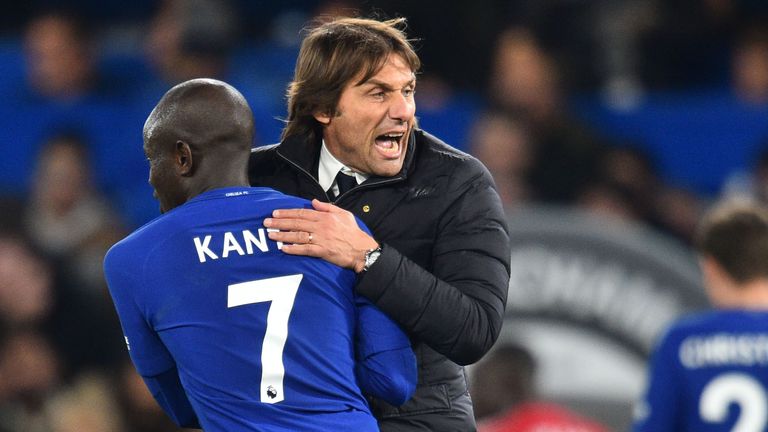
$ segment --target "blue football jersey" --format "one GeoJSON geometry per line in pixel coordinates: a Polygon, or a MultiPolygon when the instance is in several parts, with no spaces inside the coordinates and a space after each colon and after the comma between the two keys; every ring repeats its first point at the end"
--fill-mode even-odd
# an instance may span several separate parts
{"type": "Polygon", "coordinates": [[[645,399],[636,409],[635,431],[652,432],[764,432],[768,430],[768,312],[739,310],[722,310],[702,313],[685,318],[671,327],[652,356],[645,399]]]}
{"type": "MultiPolygon", "coordinates": [[[[265,188],[238,187],[208,191],[152,221],[112,247],[105,259],[105,273],[122,325],[131,358],[142,377],[152,377],[177,367],[178,377],[200,423],[205,431],[324,431],[337,430],[372,431],[379,430],[355,378],[355,358],[364,359],[377,352],[411,346],[407,338],[393,322],[380,313],[370,315],[371,304],[353,293],[355,274],[319,259],[288,255],[278,249],[283,245],[269,240],[262,221],[278,208],[312,207],[309,202],[265,188]],[[369,337],[355,337],[357,331],[369,337]]],[[[415,368],[415,361],[406,359],[394,368],[415,368]]]]}

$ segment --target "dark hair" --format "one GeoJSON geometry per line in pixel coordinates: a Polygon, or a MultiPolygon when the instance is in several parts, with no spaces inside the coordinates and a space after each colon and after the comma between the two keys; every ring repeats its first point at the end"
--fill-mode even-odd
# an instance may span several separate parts
{"type": "Polygon", "coordinates": [[[534,385],[534,377],[537,365],[533,356],[529,350],[525,347],[516,343],[507,343],[493,349],[488,356],[488,361],[496,362],[504,366],[502,374],[496,378],[503,380],[510,397],[518,403],[530,399],[535,394],[534,385]]]}
{"type": "Polygon", "coordinates": [[[406,22],[404,18],[382,21],[359,18],[341,18],[320,25],[310,30],[302,43],[296,65],[294,78],[287,90],[288,108],[287,124],[282,135],[283,139],[295,135],[304,135],[316,140],[320,125],[313,116],[318,113],[334,115],[343,89],[353,79],[362,73],[359,83],[366,81],[378,72],[391,54],[399,54],[415,73],[420,67],[420,61],[403,30],[406,22]]]}
{"type": "Polygon", "coordinates": [[[49,153],[55,148],[65,148],[72,151],[75,155],[77,159],[81,160],[83,164],[87,166],[89,170],[92,162],[91,157],[91,153],[88,146],[88,140],[85,134],[75,127],[62,126],[64,127],[52,129],[50,133],[43,142],[37,156],[38,163],[48,156],[49,153]]]}
{"type": "Polygon", "coordinates": [[[181,28],[181,49],[185,54],[216,58],[226,58],[231,52],[236,44],[238,23],[236,13],[230,1],[220,0],[188,0],[177,4],[174,17],[181,28]]]}
{"type": "Polygon", "coordinates": [[[768,209],[755,203],[743,201],[731,201],[719,205],[705,215],[695,236],[695,245],[701,254],[713,257],[737,283],[742,284],[757,278],[768,277],[768,209]]]}

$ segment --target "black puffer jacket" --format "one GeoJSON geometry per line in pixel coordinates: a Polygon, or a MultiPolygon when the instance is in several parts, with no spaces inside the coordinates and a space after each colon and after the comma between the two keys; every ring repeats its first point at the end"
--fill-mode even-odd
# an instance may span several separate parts
{"type": "MultiPolygon", "coordinates": [[[[463,365],[477,361],[490,349],[500,333],[508,289],[510,249],[508,231],[502,206],[489,172],[478,160],[454,149],[423,131],[415,130],[410,139],[402,171],[395,177],[372,177],[339,197],[335,204],[352,212],[365,222],[383,248],[383,253],[369,271],[358,278],[356,289],[401,325],[411,338],[419,365],[418,387],[413,398],[402,407],[392,407],[380,401],[372,401],[372,407],[383,431],[474,431],[475,425],[463,365]]],[[[251,185],[268,186],[288,194],[328,201],[328,197],[317,181],[320,144],[294,138],[277,145],[253,149],[249,170],[251,185]]]]}

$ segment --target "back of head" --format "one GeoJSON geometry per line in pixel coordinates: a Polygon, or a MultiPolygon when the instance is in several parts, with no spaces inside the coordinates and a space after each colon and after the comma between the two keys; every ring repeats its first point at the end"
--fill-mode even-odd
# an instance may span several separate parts
{"type": "Polygon", "coordinates": [[[354,79],[363,82],[376,74],[383,66],[391,54],[400,55],[415,73],[420,67],[420,61],[403,30],[406,19],[402,18],[385,21],[359,18],[340,18],[320,25],[310,30],[302,43],[296,65],[294,79],[288,89],[288,123],[283,133],[283,138],[296,135],[303,135],[316,139],[320,125],[313,116],[317,113],[334,115],[341,94],[347,84],[354,79]]]}
{"type": "Polygon", "coordinates": [[[149,116],[144,127],[144,150],[150,163],[149,182],[153,187],[163,213],[183,204],[192,198],[206,191],[223,187],[246,186],[248,162],[254,131],[252,113],[246,101],[238,91],[226,83],[210,79],[194,79],[175,86],[165,94],[149,116]]]}
{"type": "Polygon", "coordinates": [[[208,159],[217,161],[218,166],[208,166],[212,171],[239,167],[245,170],[247,166],[248,155],[253,141],[254,127],[252,112],[245,98],[233,87],[221,81],[210,79],[193,79],[177,85],[171,89],[163,96],[146,121],[144,128],[144,136],[145,146],[160,151],[169,150],[178,140],[189,144],[198,163],[203,163],[208,159]]]}
{"type": "Polygon", "coordinates": [[[702,255],[712,257],[737,284],[743,284],[759,278],[768,278],[768,209],[753,202],[741,201],[731,201],[719,205],[706,214],[701,223],[695,239],[696,247],[702,255]]]}

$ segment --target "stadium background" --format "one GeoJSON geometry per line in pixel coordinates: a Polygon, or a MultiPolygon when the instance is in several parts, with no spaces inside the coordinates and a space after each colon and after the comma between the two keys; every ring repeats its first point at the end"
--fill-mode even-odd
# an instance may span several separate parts
{"type": "Polygon", "coordinates": [[[509,213],[514,242],[508,318],[501,341],[517,341],[532,349],[541,367],[537,379],[542,396],[578,409],[620,431],[630,423],[632,402],[642,389],[647,354],[665,325],[684,312],[707,307],[689,241],[700,214],[715,200],[735,196],[768,199],[768,3],[757,0],[509,0],[386,2],[139,0],[133,2],[75,0],[11,2],[0,4],[0,410],[0,431],[171,431],[127,363],[117,322],[100,274],[102,254],[115,240],[157,215],[141,147],[141,127],[152,106],[173,83],[199,76],[216,76],[240,88],[253,107],[257,125],[257,145],[278,141],[285,109],[283,94],[292,72],[302,28],[312,17],[355,13],[385,17],[405,16],[424,64],[417,92],[417,114],[422,127],[457,147],[482,158],[494,175],[509,213]]]}

